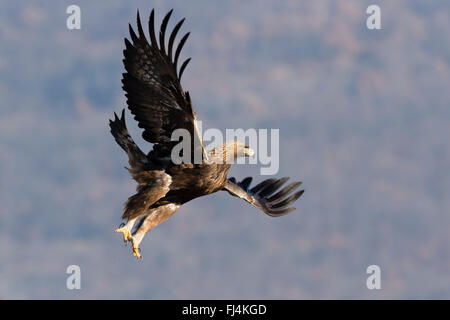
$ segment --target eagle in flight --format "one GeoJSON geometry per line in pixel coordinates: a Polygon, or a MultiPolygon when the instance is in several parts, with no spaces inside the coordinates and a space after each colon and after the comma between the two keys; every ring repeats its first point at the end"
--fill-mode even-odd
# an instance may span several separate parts
{"type": "Polygon", "coordinates": [[[126,201],[122,218],[126,221],[115,231],[123,233],[124,242],[132,242],[133,256],[141,258],[139,245],[146,233],[173,215],[181,205],[193,199],[222,190],[228,191],[232,195],[243,199],[270,216],[276,217],[284,215],[294,210],[290,205],[302,195],[305,190],[295,191],[302,182],[293,182],[281,189],[289,178],[276,179],[270,178],[250,188],[252,178],[248,177],[239,182],[234,178],[227,178],[231,163],[239,157],[253,156],[253,150],[244,143],[236,140],[230,141],[207,152],[198,131],[195,112],[188,92],[183,90],[180,81],[182,74],[191,58],[184,61],[178,69],[178,59],[189,34],[184,35],[175,49],[174,44],[177,34],[185,19],[177,23],[171,33],[166,47],[166,30],[172,11],[168,12],[161,24],[158,45],[154,25],[154,10],[152,10],[148,23],[150,42],[146,39],[137,11],[137,35],[130,24],[129,29],[131,41],[126,38],[123,63],[126,70],[122,77],[123,88],[126,92],[127,104],[139,127],[144,129],[142,135],[144,140],[153,144],[153,149],[146,155],[135,143],[126,128],[124,109],[120,118],[114,112],[114,120],[110,120],[111,132],[119,146],[127,153],[129,160],[129,171],[132,177],[137,183],[137,192],[126,201]],[[172,148],[179,142],[171,140],[172,132],[177,129],[185,129],[193,137],[192,144],[197,138],[197,149],[202,155],[200,162],[183,163],[177,164],[171,160],[172,148]]]}

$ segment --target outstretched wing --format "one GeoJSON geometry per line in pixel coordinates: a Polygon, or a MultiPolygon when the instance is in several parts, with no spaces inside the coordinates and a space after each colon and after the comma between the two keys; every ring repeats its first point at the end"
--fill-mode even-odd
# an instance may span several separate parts
{"type": "Polygon", "coordinates": [[[241,198],[245,200],[254,206],[260,209],[269,216],[276,217],[285,215],[296,209],[295,207],[288,207],[299,198],[304,193],[304,189],[291,194],[302,182],[294,182],[288,185],[279,191],[278,191],[281,187],[289,178],[274,179],[274,178],[265,180],[251,189],[249,189],[252,179],[252,177],[248,177],[237,183],[234,177],[228,179],[223,189],[227,191],[232,195],[241,198]]]}
{"type": "Polygon", "coordinates": [[[168,42],[167,51],[165,44],[165,35],[168,22],[172,13],[171,9],[162,21],[159,36],[159,46],[156,39],[154,24],[154,9],[150,15],[148,27],[149,28],[150,44],[146,38],[141,23],[139,10],[137,14],[137,25],[138,35],[134,31],[130,24],[129,27],[131,42],[125,38],[124,65],[127,72],[123,74],[123,88],[126,92],[127,102],[129,108],[140,128],[144,129],[142,136],[147,141],[154,144],[153,151],[157,156],[169,156],[172,148],[177,142],[171,141],[172,132],[176,129],[182,128],[188,130],[192,139],[200,139],[203,153],[204,151],[203,144],[196,128],[196,118],[189,94],[183,91],[180,82],[181,77],[190,59],[183,62],[178,72],[178,61],[181,50],[190,33],[184,34],[173,55],[175,39],[184,19],[177,24],[170,35],[168,42]]]}

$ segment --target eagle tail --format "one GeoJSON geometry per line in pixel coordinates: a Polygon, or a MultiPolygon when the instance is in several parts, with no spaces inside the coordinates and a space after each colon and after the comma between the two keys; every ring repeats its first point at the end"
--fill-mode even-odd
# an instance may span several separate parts
{"type": "Polygon", "coordinates": [[[125,117],[125,109],[123,109],[120,119],[115,112],[114,115],[114,120],[110,120],[109,124],[111,133],[114,137],[116,141],[119,145],[127,154],[129,158],[129,162],[132,171],[142,170],[148,162],[146,155],[142,151],[135,143],[129,133],[126,126],[125,117]]]}

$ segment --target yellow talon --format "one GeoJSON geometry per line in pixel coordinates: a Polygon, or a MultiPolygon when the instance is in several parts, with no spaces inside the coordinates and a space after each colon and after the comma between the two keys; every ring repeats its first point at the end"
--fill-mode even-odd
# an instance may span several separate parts
{"type": "Polygon", "coordinates": [[[143,258],[142,257],[139,251],[140,251],[139,247],[133,245],[133,256],[134,256],[139,259],[139,258],[143,258]]]}
{"type": "Polygon", "coordinates": [[[130,231],[125,227],[121,227],[123,228],[116,229],[115,232],[119,232],[123,233],[123,239],[126,244],[128,242],[126,241],[131,241],[132,238],[131,235],[130,231]]]}

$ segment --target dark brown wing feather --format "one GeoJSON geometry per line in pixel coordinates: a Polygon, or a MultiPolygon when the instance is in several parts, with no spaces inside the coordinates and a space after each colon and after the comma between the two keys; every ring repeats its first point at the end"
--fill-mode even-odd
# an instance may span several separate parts
{"type": "Polygon", "coordinates": [[[126,92],[127,102],[129,108],[140,128],[144,129],[142,136],[147,141],[155,144],[153,149],[156,156],[167,156],[175,143],[170,141],[172,133],[175,129],[182,128],[187,129],[193,138],[196,134],[195,127],[195,117],[189,93],[183,91],[179,80],[189,60],[184,61],[178,73],[177,66],[180,53],[189,33],[182,38],[176,49],[174,58],[172,59],[175,39],[184,19],[175,26],[169,38],[167,52],[165,44],[165,35],[168,23],[172,10],[166,15],[162,22],[159,34],[159,46],[156,39],[154,24],[154,10],[152,10],[149,20],[149,26],[150,44],[146,39],[138,12],[137,17],[137,35],[130,24],[129,28],[131,41],[125,38],[124,65],[127,72],[123,74],[123,88],[126,92]]]}
{"type": "Polygon", "coordinates": [[[285,215],[296,209],[293,207],[288,207],[294,202],[304,193],[304,189],[292,194],[291,194],[302,182],[294,182],[280,190],[281,186],[284,185],[289,178],[275,179],[273,178],[265,180],[251,189],[249,189],[252,179],[250,176],[237,183],[235,178],[233,177],[226,182],[224,189],[233,195],[245,200],[254,206],[260,209],[269,216],[276,217],[285,215]]]}

